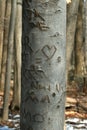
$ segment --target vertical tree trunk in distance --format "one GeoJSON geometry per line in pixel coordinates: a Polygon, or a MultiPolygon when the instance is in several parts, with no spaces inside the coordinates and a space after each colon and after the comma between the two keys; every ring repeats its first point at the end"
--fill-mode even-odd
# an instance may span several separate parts
{"type": "Polygon", "coordinates": [[[72,52],[74,48],[74,44],[75,36],[76,27],[77,17],[79,4],[79,0],[72,0],[72,2],[71,2],[67,12],[68,12],[68,15],[67,20],[68,18],[67,25],[67,37],[66,35],[67,39],[67,74],[68,76],[68,72],[71,70],[72,70],[71,60],[72,52]]]}
{"type": "Polygon", "coordinates": [[[11,0],[7,0],[6,3],[5,15],[5,19],[4,24],[5,25],[4,28],[4,34],[3,38],[4,36],[3,43],[4,41],[3,47],[2,58],[1,71],[1,75],[0,86],[0,90],[3,91],[4,89],[5,77],[6,67],[7,53],[7,45],[8,39],[9,25],[10,18],[11,8],[11,0]]]}
{"type": "Polygon", "coordinates": [[[15,22],[16,12],[16,0],[12,0],[11,14],[10,21],[10,26],[9,30],[8,43],[7,58],[6,74],[5,81],[5,86],[4,90],[5,89],[4,94],[4,98],[3,113],[3,119],[6,120],[8,119],[8,106],[9,96],[10,86],[11,72],[11,65],[12,59],[13,49],[14,35],[15,22]]]}
{"type": "MultiPolygon", "coordinates": [[[[0,81],[1,79],[1,70],[2,56],[3,44],[4,42],[3,41],[4,27],[4,22],[5,16],[4,18],[5,14],[5,10],[6,0],[0,0],[0,81]]],[[[1,89],[1,85],[0,87],[1,89]]]]}
{"type": "Polygon", "coordinates": [[[84,6],[85,12],[85,77],[86,75],[85,80],[85,86],[87,91],[87,0],[85,2],[85,8],[84,6]]]}
{"type": "Polygon", "coordinates": [[[83,46],[83,27],[82,16],[83,12],[82,14],[83,10],[83,0],[80,0],[79,8],[78,13],[77,23],[76,28],[76,41],[75,39],[76,43],[76,71],[77,75],[82,76],[83,72],[83,68],[82,70],[84,59],[83,46]]]}
{"type": "Polygon", "coordinates": [[[85,1],[81,0],[80,1],[78,13],[77,23],[76,28],[76,41],[75,39],[76,43],[75,53],[76,55],[76,76],[78,84],[79,90],[82,91],[83,91],[84,83],[83,67],[84,63],[84,51],[83,46],[84,48],[83,43],[83,17],[82,19],[83,13],[83,2],[85,1]]]}
{"type": "Polygon", "coordinates": [[[50,0],[46,1],[42,0],[36,0],[32,1],[32,0],[27,1],[23,0],[23,36],[22,34],[23,39],[22,62],[22,91],[21,98],[22,96],[21,107],[21,130],[62,130],[64,129],[65,97],[65,57],[66,43],[65,45],[66,39],[66,0],[50,0]]]}
{"type": "Polygon", "coordinates": [[[22,0],[17,0],[17,8],[16,17],[15,32],[15,53],[16,51],[15,56],[16,60],[15,58],[16,62],[15,64],[16,66],[16,72],[17,70],[16,75],[17,79],[16,77],[17,80],[16,83],[17,81],[16,86],[13,87],[15,87],[14,100],[14,105],[16,105],[20,107],[20,103],[21,93],[21,44],[22,30],[22,0]]]}

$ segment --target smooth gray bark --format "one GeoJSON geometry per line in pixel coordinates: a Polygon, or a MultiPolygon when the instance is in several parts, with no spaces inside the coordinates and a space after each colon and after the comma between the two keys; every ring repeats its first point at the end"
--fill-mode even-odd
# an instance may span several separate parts
{"type": "Polygon", "coordinates": [[[64,128],[65,102],[65,91],[66,93],[65,84],[65,61],[66,39],[66,0],[49,0],[45,1],[43,0],[31,0],[27,3],[28,2],[24,0],[23,3],[23,20],[22,47],[22,90],[21,97],[22,95],[21,108],[21,130],[63,130],[64,128]]]}

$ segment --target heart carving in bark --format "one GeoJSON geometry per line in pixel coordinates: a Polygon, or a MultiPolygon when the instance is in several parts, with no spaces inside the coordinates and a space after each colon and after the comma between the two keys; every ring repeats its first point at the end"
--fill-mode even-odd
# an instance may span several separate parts
{"type": "Polygon", "coordinates": [[[45,56],[46,58],[47,56],[47,60],[51,59],[54,55],[57,49],[54,45],[50,46],[46,45],[42,48],[42,51],[45,56]]]}

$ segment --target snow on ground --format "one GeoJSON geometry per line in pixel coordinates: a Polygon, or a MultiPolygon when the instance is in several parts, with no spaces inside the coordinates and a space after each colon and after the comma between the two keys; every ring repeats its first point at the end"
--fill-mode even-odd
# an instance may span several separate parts
{"type": "MultiPolygon", "coordinates": [[[[66,129],[64,130],[87,130],[87,119],[71,118],[69,118],[65,120],[66,129]]],[[[20,130],[20,115],[18,114],[14,116],[9,115],[9,117],[10,117],[8,121],[11,122],[13,122],[14,126],[13,124],[14,127],[10,128],[7,126],[0,126],[0,130],[20,130]]]]}
{"type": "Polygon", "coordinates": [[[69,118],[65,121],[66,123],[66,130],[87,130],[87,119],[83,119],[75,118],[69,118]]]}

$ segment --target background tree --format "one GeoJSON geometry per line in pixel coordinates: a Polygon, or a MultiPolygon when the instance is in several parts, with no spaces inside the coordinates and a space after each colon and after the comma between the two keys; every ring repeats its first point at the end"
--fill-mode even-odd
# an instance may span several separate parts
{"type": "Polygon", "coordinates": [[[12,0],[11,14],[9,30],[8,40],[8,44],[7,59],[6,74],[6,75],[5,79],[6,77],[5,82],[5,87],[4,91],[5,89],[4,94],[4,101],[3,114],[3,118],[4,120],[8,119],[8,104],[9,98],[10,84],[11,74],[11,70],[12,58],[13,50],[14,36],[15,21],[16,13],[16,2],[18,1],[14,0],[16,1],[12,0]]]}
{"type": "Polygon", "coordinates": [[[7,0],[7,2],[6,0],[4,4],[6,4],[6,6],[4,6],[5,13],[4,24],[4,28],[3,41],[4,44],[3,45],[2,57],[1,68],[0,82],[0,91],[3,91],[4,90],[5,80],[6,68],[7,54],[7,47],[8,39],[9,25],[10,18],[11,8],[11,0],[7,0]]]}
{"type": "Polygon", "coordinates": [[[64,122],[65,102],[65,90],[66,92],[65,85],[65,53],[66,43],[65,45],[66,39],[66,0],[49,0],[48,2],[39,0],[38,1],[36,0],[32,1],[32,0],[27,1],[23,0],[23,22],[22,49],[22,89],[21,116],[21,130],[34,130],[32,129],[39,130],[44,129],[54,130],[52,129],[59,130],[57,129],[62,130],[64,129],[64,122]]]}
{"type": "Polygon", "coordinates": [[[0,80],[1,78],[1,70],[2,56],[3,44],[3,40],[4,28],[4,24],[5,16],[4,18],[5,14],[5,10],[6,0],[1,0],[0,3],[0,80]]]}
{"type": "Polygon", "coordinates": [[[84,43],[85,43],[84,48],[85,56],[84,58],[85,62],[84,60],[85,64],[84,67],[85,71],[84,76],[85,74],[85,88],[87,91],[87,6],[86,8],[87,4],[87,1],[85,1],[84,4],[84,27],[85,25],[84,30],[85,28],[84,35],[84,43]]]}
{"type": "Polygon", "coordinates": [[[16,84],[14,86],[14,100],[13,98],[14,102],[14,105],[16,105],[20,107],[21,92],[21,44],[22,30],[22,0],[19,1],[19,0],[16,2],[18,3],[17,6],[16,18],[15,31],[15,45],[14,43],[15,47],[15,72],[16,70],[15,74],[15,78],[16,82],[15,81],[16,84]]]}
{"type": "Polygon", "coordinates": [[[66,66],[67,70],[67,75],[69,75],[69,72],[75,69],[74,67],[73,69],[72,63],[71,65],[72,61],[71,63],[72,55],[74,48],[75,34],[76,30],[77,16],[78,12],[79,2],[81,0],[72,0],[72,1],[68,6],[67,13],[68,11],[67,16],[67,38],[66,36],[67,40],[67,68],[66,66]]]}
{"type": "Polygon", "coordinates": [[[84,3],[83,0],[80,0],[79,8],[78,12],[77,21],[76,29],[75,38],[75,57],[76,55],[75,59],[76,57],[75,61],[76,59],[75,64],[75,72],[78,83],[78,88],[79,86],[80,91],[82,91],[84,86],[84,77],[83,72],[84,58],[84,51],[83,36],[83,7],[84,3]]]}

